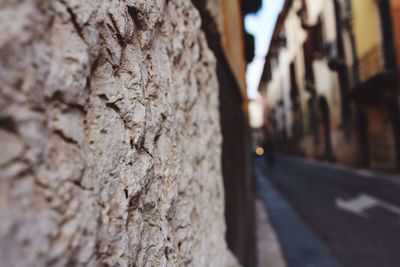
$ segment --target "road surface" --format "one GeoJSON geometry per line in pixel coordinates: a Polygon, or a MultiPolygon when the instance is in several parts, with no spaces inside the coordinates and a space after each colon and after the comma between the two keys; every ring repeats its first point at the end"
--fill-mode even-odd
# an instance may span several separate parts
{"type": "MultiPolygon", "coordinates": [[[[301,241],[295,239],[295,243],[310,243],[313,247],[322,246],[322,255],[328,255],[328,261],[333,261],[329,257],[333,256],[340,266],[349,267],[395,267],[400,266],[400,178],[376,173],[293,158],[283,157],[278,157],[274,167],[269,168],[265,166],[263,158],[255,158],[255,166],[262,175],[258,176],[258,188],[261,194],[265,193],[264,199],[268,199],[269,189],[262,179],[267,179],[268,183],[286,200],[303,223],[311,230],[311,234],[304,234],[301,241]],[[307,236],[311,236],[310,241],[307,236]]],[[[287,223],[284,216],[280,216],[278,212],[272,212],[271,219],[277,230],[289,267],[314,266],[319,267],[323,264],[312,263],[313,254],[304,258],[305,265],[289,259],[299,244],[292,246],[293,238],[284,232],[296,230],[278,229],[287,223]]]]}

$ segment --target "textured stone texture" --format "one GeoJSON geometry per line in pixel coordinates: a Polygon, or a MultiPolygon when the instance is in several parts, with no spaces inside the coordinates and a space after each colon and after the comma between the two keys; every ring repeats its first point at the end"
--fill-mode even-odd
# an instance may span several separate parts
{"type": "Polygon", "coordinates": [[[202,18],[202,26],[203,30],[206,34],[209,46],[213,51],[217,59],[217,76],[220,89],[219,88],[221,130],[223,138],[222,151],[222,169],[225,192],[225,219],[227,226],[226,238],[229,248],[242,266],[251,267],[256,266],[256,254],[254,208],[255,195],[251,169],[250,138],[247,119],[242,108],[243,100],[240,90],[240,86],[236,81],[234,74],[225,55],[218,28],[215,24],[214,14],[209,9],[213,6],[209,4],[215,0],[194,0],[195,5],[200,11],[202,18]]]}
{"type": "Polygon", "coordinates": [[[0,4],[0,216],[0,261],[2,266],[220,266],[235,265],[224,241],[225,226],[223,217],[224,197],[221,173],[221,139],[218,110],[218,89],[214,57],[208,48],[200,26],[200,16],[189,0],[128,0],[124,1],[32,0],[3,0],[0,4]]]}

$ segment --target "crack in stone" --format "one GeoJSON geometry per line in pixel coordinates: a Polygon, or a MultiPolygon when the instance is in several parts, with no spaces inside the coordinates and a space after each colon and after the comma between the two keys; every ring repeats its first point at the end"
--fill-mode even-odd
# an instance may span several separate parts
{"type": "Polygon", "coordinates": [[[66,142],[77,146],[80,147],[80,146],[79,142],[72,138],[65,135],[65,134],[62,130],[58,129],[54,129],[56,130],[53,130],[53,133],[62,139],[66,142]]]}
{"type": "Polygon", "coordinates": [[[83,30],[82,28],[77,21],[77,17],[75,13],[73,11],[71,7],[64,1],[59,1],[65,6],[66,10],[70,16],[71,20],[72,23],[77,33],[83,41],[87,44],[83,34],[83,30]]]}

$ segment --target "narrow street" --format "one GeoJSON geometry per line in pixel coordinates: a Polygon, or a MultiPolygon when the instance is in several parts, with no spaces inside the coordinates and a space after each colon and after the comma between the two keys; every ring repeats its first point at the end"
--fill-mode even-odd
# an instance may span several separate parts
{"type": "Polygon", "coordinates": [[[273,225],[282,245],[282,249],[289,266],[331,266],[360,267],[392,267],[399,266],[400,258],[400,180],[396,181],[397,176],[390,176],[351,168],[295,158],[278,157],[274,167],[267,167],[263,158],[255,158],[255,173],[257,178],[259,193],[267,204],[267,209],[273,225]],[[289,204],[285,212],[286,216],[281,215],[284,201],[289,204]],[[300,220],[298,226],[293,224],[295,220],[300,220]],[[295,215],[287,216],[291,209],[295,215]],[[296,233],[298,237],[293,237],[290,232],[296,233]],[[283,200],[278,197],[272,195],[280,195],[283,200]]]}

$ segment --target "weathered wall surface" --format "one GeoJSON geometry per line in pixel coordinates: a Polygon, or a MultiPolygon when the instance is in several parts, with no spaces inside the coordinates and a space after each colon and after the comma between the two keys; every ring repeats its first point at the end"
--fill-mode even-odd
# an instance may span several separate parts
{"type": "Polygon", "coordinates": [[[222,169],[225,192],[225,218],[227,227],[226,238],[229,248],[234,254],[239,262],[243,266],[249,267],[256,266],[256,260],[254,210],[254,189],[251,171],[250,138],[247,119],[242,107],[243,101],[240,85],[237,81],[225,53],[219,29],[215,24],[215,15],[212,11],[212,6],[217,2],[214,0],[195,0],[194,2],[197,8],[201,11],[202,21],[202,28],[205,33],[210,47],[213,51],[217,59],[217,76],[220,89],[219,95],[220,103],[219,107],[221,124],[221,130],[223,138],[222,149],[222,169]]]}
{"type": "Polygon", "coordinates": [[[2,266],[187,266],[227,266],[231,258],[225,244],[224,205],[224,197],[221,173],[221,139],[218,110],[218,90],[214,57],[207,47],[198,12],[188,0],[128,0],[124,1],[30,0],[23,1],[3,0],[0,4],[0,208],[0,261],[2,266]]]}

